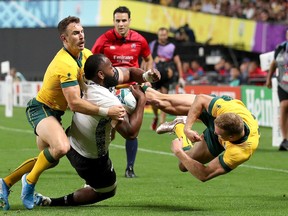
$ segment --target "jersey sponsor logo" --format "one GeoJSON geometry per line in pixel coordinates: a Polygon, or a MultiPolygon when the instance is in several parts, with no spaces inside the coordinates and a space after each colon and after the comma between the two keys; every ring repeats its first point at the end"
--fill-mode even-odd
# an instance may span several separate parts
{"type": "Polygon", "coordinates": [[[134,57],[132,56],[120,56],[114,55],[113,58],[114,60],[121,63],[122,62],[128,62],[133,61],[134,57]]]}
{"type": "Polygon", "coordinates": [[[134,43],[131,44],[131,49],[136,49],[136,44],[134,43]]]}

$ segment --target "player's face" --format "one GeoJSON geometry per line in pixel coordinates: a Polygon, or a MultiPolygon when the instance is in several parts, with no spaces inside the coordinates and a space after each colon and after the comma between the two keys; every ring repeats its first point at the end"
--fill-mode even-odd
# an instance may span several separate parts
{"type": "Polygon", "coordinates": [[[118,80],[115,77],[114,69],[111,62],[108,58],[105,58],[105,62],[102,67],[102,71],[104,75],[104,81],[103,79],[104,85],[107,88],[116,86],[118,84],[118,80]]]}
{"type": "Polygon", "coordinates": [[[165,30],[160,30],[158,33],[158,42],[161,44],[166,44],[166,43],[168,40],[168,32],[165,30]]]}
{"type": "Polygon", "coordinates": [[[61,35],[62,39],[63,39],[65,47],[73,56],[78,56],[78,55],[85,47],[85,41],[84,32],[83,28],[80,23],[71,23],[67,26],[66,33],[61,35]]]}
{"type": "Polygon", "coordinates": [[[114,21],[113,19],[115,29],[120,35],[124,37],[126,36],[128,32],[131,19],[128,18],[128,14],[126,13],[116,13],[114,16],[114,21]]]}

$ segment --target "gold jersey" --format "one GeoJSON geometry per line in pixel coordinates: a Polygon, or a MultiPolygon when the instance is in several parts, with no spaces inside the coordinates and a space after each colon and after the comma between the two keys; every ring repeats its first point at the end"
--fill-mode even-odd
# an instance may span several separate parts
{"type": "Polygon", "coordinates": [[[83,78],[84,70],[83,71],[85,61],[92,53],[89,49],[84,49],[80,54],[80,58],[76,59],[63,47],[56,55],[49,65],[45,73],[42,86],[36,97],[37,101],[42,103],[55,110],[59,110],[64,111],[67,109],[68,104],[63,94],[62,89],[67,87],[72,86],[78,85],[82,78],[83,78]]]}
{"type": "Polygon", "coordinates": [[[209,108],[209,114],[210,112],[214,118],[224,113],[233,113],[237,114],[242,118],[244,122],[245,132],[246,135],[243,140],[239,140],[237,143],[233,143],[219,139],[219,143],[223,146],[225,150],[223,155],[220,155],[219,159],[223,167],[228,166],[227,168],[233,169],[244,162],[248,160],[254,152],[258,146],[260,136],[259,131],[258,122],[249,110],[245,106],[242,101],[236,99],[230,100],[226,100],[222,98],[216,98],[211,101],[209,108]]]}

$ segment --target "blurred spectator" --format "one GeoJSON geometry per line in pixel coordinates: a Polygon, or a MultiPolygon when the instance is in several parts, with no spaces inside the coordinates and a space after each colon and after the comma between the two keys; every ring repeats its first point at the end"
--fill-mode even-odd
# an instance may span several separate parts
{"type": "Polygon", "coordinates": [[[189,83],[189,77],[192,76],[193,76],[192,69],[191,70],[189,62],[185,61],[182,62],[183,75],[183,79],[187,82],[185,83],[189,83]]]}
{"type": "Polygon", "coordinates": [[[255,2],[249,1],[250,2],[246,2],[244,7],[243,10],[242,15],[243,13],[244,18],[249,19],[253,19],[255,17],[256,11],[256,7],[255,2]]]}
{"type": "Polygon", "coordinates": [[[175,6],[173,4],[173,0],[160,0],[160,5],[167,6],[175,6]]]}
{"type": "Polygon", "coordinates": [[[188,23],[185,24],[185,25],[178,28],[179,29],[170,28],[170,31],[174,33],[176,42],[180,42],[180,43],[184,42],[188,42],[195,43],[196,41],[196,37],[194,31],[190,28],[188,23]]]}
{"type": "Polygon", "coordinates": [[[183,63],[183,76],[187,83],[191,84],[195,84],[206,83],[207,81],[207,79],[205,77],[205,72],[203,68],[197,60],[192,60],[190,64],[187,62],[183,63]],[[186,70],[184,73],[184,68],[186,68],[186,70]],[[188,71],[187,69],[188,66],[188,71]]]}
{"type": "MultiPolygon", "coordinates": [[[[176,1],[170,0],[158,0],[161,5],[181,8],[198,12],[223,15],[226,16],[242,18],[249,19],[257,21],[266,22],[277,22],[288,23],[288,5],[286,0],[244,0],[246,1],[238,0],[223,0],[219,1],[215,0],[180,0],[176,1]],[[188,8],[188,2],[191,5],[188,8]]],[[[148,2],[157,3],[157,1],[149,0],[145,0],[148,2]]]]}
{"type": "Polygon", "coordinates": [[[264,9],[260,10],[260,11],[257,17],[256,16],[256,21],[265,22],[273,21],[272,17],[270,15],[268,10],[267,9],[264,9]]]}
{"type": "Polygon", "coordinates": [[[178,8],[183,9],[190,9],[191,4],[190,6],[190,0],[179,0],[178,4],[177,5],[178,8]]]}
{"type": "Polygon", "coordinates": [[[237,67],[233,66],[230,71],[229,86],[239,86],[241,84],[241,80],[240,71],[237,67]]]}
{"type": "Polygon", "coordinates": [[[201,12],[202,5],[202,1],[200,0],[194,0],[196,1],[192,1],[191,8],[192,11],[197,12],[201,12]]]}
{"type": "Polygon", "coordinates": [[[12,77],[14,82],[17,82],[26,81],[26,79],[22,73],[18,71],[17,71],[15,67],[12,67],[10,70],[10,74],[12,77]]]}
{"type": "Polygon", "coordinates": [[[218,82],[226,84],[224,83],[227,83],[229,81],[230,71],[232,67],[233,66],[231,62],[227,60],[226,60],[223,56],[217,64],[215,64],[214,68],[218,75],[218,82]]]}
{"type": "Polygon", "coordinates": [[[248,69],[250,61],[250,59],[248,58],[244,58],[241,63],[240,66],[239,70],[240,68],[241,79],[241,84],[247,84],[248,80],[248,69]]]}
{"type": "Polygon", "coordinates": [[[266,71],[262,71],[261,69],[256,61],[252,61],[249,63],[248,70],[248,84],[260,85],[264,85],[266,81],[267,72],[266,71]]]}
{"type": "Polygon", "coordinates": [[[218,4],[217,0],[203,0],[202,2],[202,6],[201,11],[205,13],[218,14],[220,14],[220,4],[218,4]]]}

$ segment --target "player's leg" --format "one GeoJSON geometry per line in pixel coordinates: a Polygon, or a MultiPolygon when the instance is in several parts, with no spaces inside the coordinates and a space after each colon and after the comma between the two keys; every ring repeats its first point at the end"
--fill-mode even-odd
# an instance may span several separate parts
{"type": "Polygon", "coordinates": [[[82,156],[72,148],[67,154],[67,157],[72,165],[76,170],[80,177],[84,179],[86,183],[85,187],[78,190],[73,193],[57,198],[51,198],[38,194],[35,195],[36,205],[48,206],[71,206],[84,205],[96,203],[114,196],[116,192],[116,174],[113,168],[112,162],[109,158],[108,154],[100,158],[96,159],[88,159],[82,156]]]}
{"type": "MultiPolygon", "coordinates": [[[[210,152],[207,144],[202,134],[202,140],[194,143],[193,148],[190,149],[184,152],[188,155],[193,159],[203,164],[205,164],[209,162],[215,158],[210,152]]],[[[182,172],[186,172],[187,170],[183,164],[181,163],[179,163],[179,168],[182,172]]]]}
{"type": "MultiPolygon", "coordinates": [[[[164,94],[168,94],[169,87],[169,83],[164,83],[166,84],[162,86],[160,90],[161,93],[164,94]]],[[[160,116],[160,124],[164,123],[166,120],[166,113],[163,111],[161,111],[160,116]]]]}
{"type": "MultiPolygon", "coordinates": [[[[152,121],[151,126],[150,126],[152,130],[156,130],[158,123],[158,113],[159,111],[157,107],[152,105],[151,106],[152,110],[154,115],[154,117],[152,121]]],[[[159,92],[161,87],[162,82],[160,79],[158,82],[154,83],[152,83],[152,86],[150,86],[152,89],[158,92],[159,92]]]]}
{"type": "Polygon", "coordinates": [[[147,103],[157,107],[166,113],[173,115],[187,115],[192,104],[195,98],[195,94],[163,94],[149,87],[145,89],[145,94],[147,99],[147,103]]]}
{"type": "Polygon", "coordinates": [[[153,120],[151,124],[151,128],[152,130],[156,130],[158,123],[158,108],[154,106],[151,105],[151,106],[154,116],[153,120]]]}
{"type": "Polygon", "coordinates": [[[288,150],[288,117],[288,100],[284,100],[280,102],[280,125],[281,133],[283,137],[283,140],[279,148],[279,150],[288,150]]]}
{"type": "Polygon", "coordinates": [[[125,177],[128,178],[132,178],[136,177],[134,170],[134,165],[136,158],[138,147],[138,138],[136,138],[131,140],[127,139],[126,138],[125,144],[126,154],[127,162],[125,172],[125,177]]]}
{"type": "Polygon", "coordinates": [[[287,131],[288,125],[288,93],[285,91],[279,86],[278,87],[278,95],[280,102],[280,116],[279,120],[280,128],[283,139],[283,140],[280,145],[279,148],[280,151],[288,151],[288,129],[287,131]]]}
{"type": "Polygon", "coordinates": [[[62,157],[67,153],[70,148],[69,142],[64,130],[58,120],[54,116],[49,116],[38,123],[36,130],[38,135],[37,140],[37,144],[40,149],[44,149],[40,153],[37,161],[34,166],[32,170],[27,176],[27,181],[30,183],[35,183],[38,181],[39,177],[43,171],[49,168],[62,157]],[[49,146],[45,148],[45,146],[49,146]]]}
{"type": "Polygon", "coordinates": [[[34,202],[33,198],[35,185],[37,182],[42,172],[51,167],[64,155],[66,154],[70,147],[70,145],[66,135],[61,125],[57,119],[53,116],[49,116],[41,120],[37,125],[36,130],[37,135],[38,133],[37,142],[38,148],[41,149],[45,146],[50,146],[41,151],[35,164],[33,168],[30,173],[25,174],[22,178],[22,189],[21,198],[24,205],[27,209],[32,209],[34,206],[34,202]]]}

